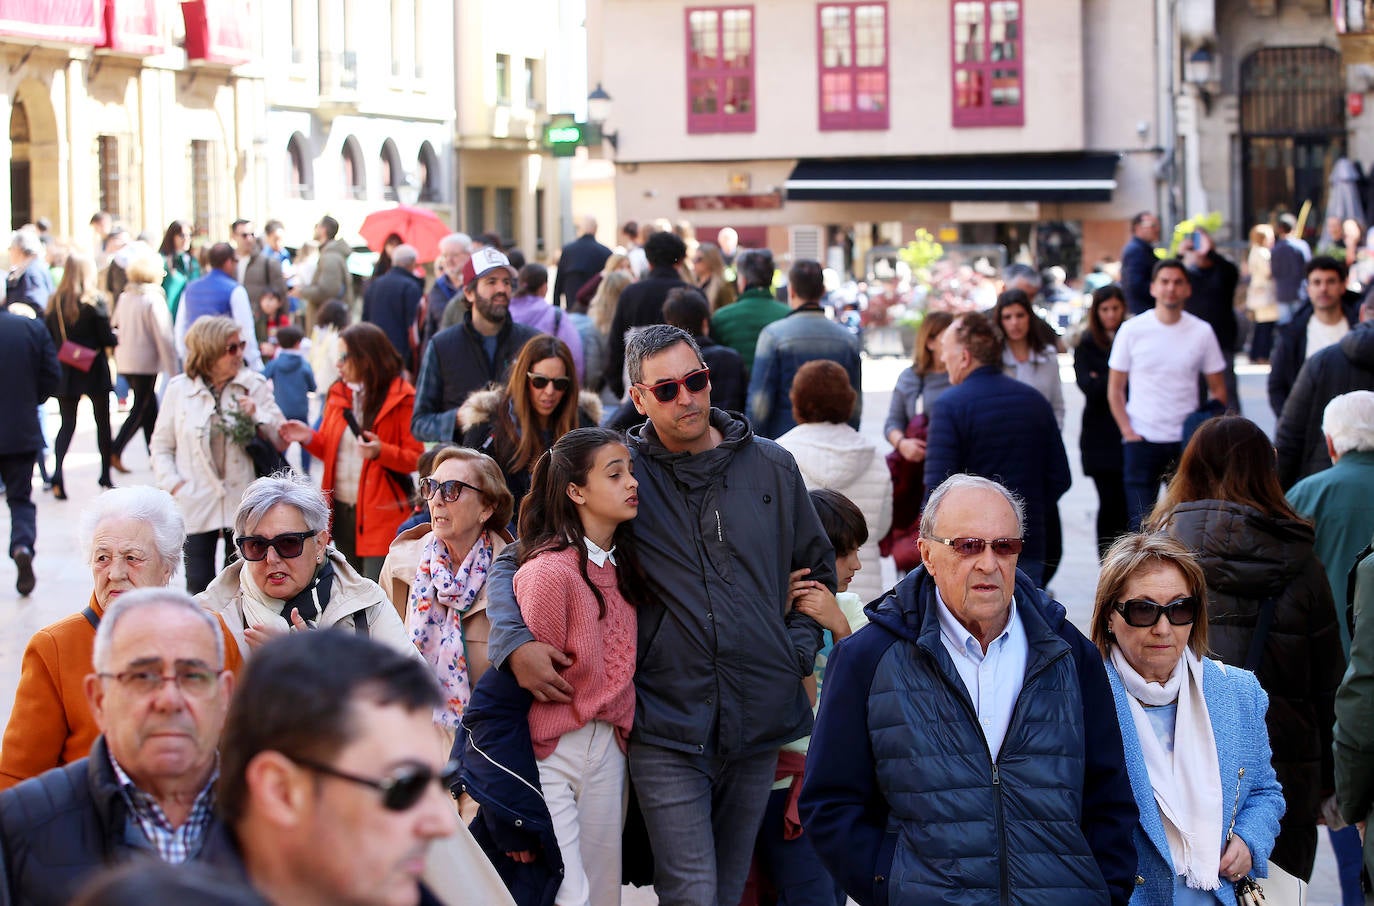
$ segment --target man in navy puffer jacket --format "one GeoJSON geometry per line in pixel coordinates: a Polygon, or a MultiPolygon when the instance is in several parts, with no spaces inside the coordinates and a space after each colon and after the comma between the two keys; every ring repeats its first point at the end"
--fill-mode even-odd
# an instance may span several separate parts
{"type": "Polygon", "coordinates": [[[933,491],[921,525],[922,565],[867,610],[871,623],[835,647],[828,665],[800,803],[803,825],[821,859],[850,896],[862,904],[1125,904],[1133,890],[1137,861],[1131,834],[1139,818],[1125,767],[1121,737],[1101,655],[1065,617],[1065,610],[1015,569],[1023,523],[1020,503],[1001,484],[959,473],[933,491]]]}

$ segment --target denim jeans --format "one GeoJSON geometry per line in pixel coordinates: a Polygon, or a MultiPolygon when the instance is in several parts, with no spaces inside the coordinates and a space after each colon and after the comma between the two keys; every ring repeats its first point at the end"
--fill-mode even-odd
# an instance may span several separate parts
{"type": "Polygon", "coordinates": [[[695,755],[632,740],[629,750],[629,766],[654,853],[656,890],[661,906],[737,906],[743,891],[757,835],[768,801],[777,761],[776,750],[745,757],[695,755]]]}
{"type": "Polygon", "coordinates": [[[1141,522],[1153,508],[1158,496],[1160,485],[1170,468],[1176,463],[1181,451],[1180,443],[1155,443],[1143,440],[1124,443],[1123,451],[1123,476],[1131,531],[1138,531],[1141,522]]]}
{"type": "Polygon", "coordinates": [[[1352,825],[1337,831],[1328,831],[1329,839],[1335,856],[1342,895],[1343,906],[1360,906],[1365,900],[1361,887],[1360,877],[1363,864],[1363,848],[1358,829],[1352,825]]]}

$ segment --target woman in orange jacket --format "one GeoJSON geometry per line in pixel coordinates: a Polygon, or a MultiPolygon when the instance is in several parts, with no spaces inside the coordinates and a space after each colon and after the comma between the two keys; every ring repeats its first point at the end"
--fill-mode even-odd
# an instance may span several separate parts
{"type": "Polygon", "coordinates": [[[381,329],[370,323],[358,323],[340,334],[339,379],[330,387],[320,428],[316,431],[299,421],[288,421],[281,430],[282,439],[300,443],[324,464],[322,488],[331,497],[333,513],[331,528],[335,546],[361,574],[375,581],[398,527],[410,515],[413,492],[412,475],[423,447],[410,431],[415,388],[401,376],[403,361],[381,329]]]}

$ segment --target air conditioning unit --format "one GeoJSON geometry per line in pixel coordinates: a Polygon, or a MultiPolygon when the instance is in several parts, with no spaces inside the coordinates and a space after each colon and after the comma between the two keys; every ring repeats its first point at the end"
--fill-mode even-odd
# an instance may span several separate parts
{"type": "Polygon", "coordinates": [[[812,225],[789,226],[789,247],[792,261],[807,260],[822,260],[824,237],[823,227],[812,225]]]}

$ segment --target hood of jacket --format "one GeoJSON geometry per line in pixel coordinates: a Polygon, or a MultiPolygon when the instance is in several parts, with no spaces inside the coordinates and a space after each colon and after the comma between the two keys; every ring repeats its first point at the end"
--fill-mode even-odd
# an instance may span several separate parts
{"type": "Polygon", "coordinates": [[[1171,514],[1168,525],[1169,533],[1196,551],[1198,561],[1206,573],[1209,590],[1221,594],[1250,599],[1262,598],[1296,579],[1313,556],[1314,532],[1311,526],[1300,520],[1270,517],[1249,506],[1222,500],[1203,500],[1180,504],[1171,514]]]}
{"type": "MultiPolygon", "coordinates": [[[[931,646],[938,646],[940,630],[935,593],[936,583],[924,566],[920,565],[880,598],[868,604],[864,611],[871,623],[876,623],[900,639],[915,643],[924,635],[931,646]]],[[[1066,618],[1066,608],[1038,587],[1018,569],[1015,574],[1014,593],[1019,608],[1032,607],[1040,614],[1051,633],[1058,634],[1066,618]]]]}
{"type": "Polygon", "coordinates": [[[306,361],[305,356],[292,352],[280,351],[274,360],[274,371],[283,374],[294,374],[299,372],[305,367],[306,361]]]}
{"type": "Polygon", "coordinates": [[[646,422],[631,431],[629,436],[633,446],[642,454],[652,457],[667,469],[677,480],[690,489],[705,487],[723,478],[725,465],[734,453],[754,440],[754,433],[743,418],[720,409],[710,408],[709,413],[710,426],[721,432],[722,442],[712,449],[696,454],[669,451],[660,442],[652,422],[646,422]]]}
{"type": "Polygon", "coordinates": [[[327,242],[321,247],[320,252],[321,257],[327,254],[333,254],[341,256],[346,260],[352,253],[352,248],[346,240],[336,238],[327,242]]]}
{"type": "MultiPolygon", "coordinates": [[[[491,423],[496,416],[504,390],[498,387],[472,392],[459,408],[458,417],[461,431],[466,432],[478,425],[491,423]]],[[[586,391],[579,391],[578,410],[594,424],[600,424],[603,412],[602,405],[596,394],[586,391]]]]}
{"type": "Polygon", "coordinates": [[[1366,324],[1360,324],[1339,341],[1342,352],[1351,363],[1364,370],[1374,370],[1374,328],[1366,324]]]}
{"type": "Polygon", "coordinates": [[[875,450],[872,444],[847,424],[821,423],[807,423],[796,426],[777,440],[779,444],[792,453],[808,487],[850,487],[874,467],[875,450]]]}

